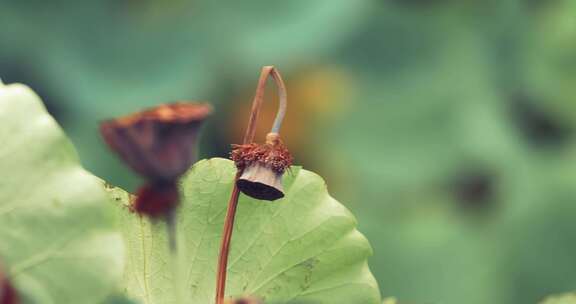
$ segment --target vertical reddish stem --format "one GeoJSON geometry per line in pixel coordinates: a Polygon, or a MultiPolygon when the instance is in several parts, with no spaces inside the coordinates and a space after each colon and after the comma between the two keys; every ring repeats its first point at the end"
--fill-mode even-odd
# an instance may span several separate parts
{"type": "MultiPolygon", "coordinates": [[[[216,304],[223,304],[225,295],[225,289],[227,273],[227,268],[229,252],[233,229],[236,211],[238,203],[239,194],[239,190],[235,182],[229,202],[225,221],[223,234],[220,251],[217,276],[216,297],[216,304]]],[[[236,174],[235,181],[239,177],[240,171],[236,174]]]]}
{"type": "MultiPolygon", "coordinates": [[[[239,178],[242,172],[238,171],[235,177],[233,189],[229,201],[224,225],[219,257],[217,273],[216,293],[215,304],[224,304],[225,290],[227,274],[227,267],[230,247],[233,231],[235,218],[238,202],[240,192],[236,184],[237,179],[239,178]]],[[[286,91],[285,86],[279,73],[273,66],[264,66],[261,71],[260,77],[258,83],[252,105],[251,113],[245,135],[243,141],[244,144],[251,143],[254,141],[257,120],[264,97],[265,87],[267,79],[271,76],[275,81],[278,88],[280,99],[280,105],[276,120],[280,122],[274,122],[273,130],[278,124],[278,130],[286,110],[286,91]]]]}

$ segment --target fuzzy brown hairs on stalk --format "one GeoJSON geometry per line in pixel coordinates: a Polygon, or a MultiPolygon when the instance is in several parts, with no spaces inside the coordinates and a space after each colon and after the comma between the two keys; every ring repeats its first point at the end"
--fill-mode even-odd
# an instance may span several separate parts
{"type": "Polygon", "coordinates": [[[251,113],[242,145],[233,145],[231,156],[238,170],[235,177],[233,187],[229,201],[223,231],[217,271],[216,294],[215,300],[216,304],[224,304],[228,259],[234,223],[240,192],[257,199],[272,201],[284,196],[282,185],[282,176],[284,172],[292,163],[292,157],[280,138],[279,131],[287,109],[287,96],[285,84],[278,70],[272,66],[264,66],[261,72],[252,106],[251,113]],[[254,143],[257,119],[263,102],[266,82],[271,77],[274,81],[278,89],[279,101],[279,108],[270,133],[267,135],[265,144],[258,144],[254,143]]]}
{"type": "Polygon", "coordinates": [[[231,156],[238,169],[243,172],[239,179],[236,182],[241,192],[251,197],[262,200],[271,201],[284,197],[284,192],[282,184],[282,175],[292,163],[292,157],[288,150],[284,145],[277,133],[268,133],[265,144],[255,144],[233,145],[233,149],[231,156]]]}

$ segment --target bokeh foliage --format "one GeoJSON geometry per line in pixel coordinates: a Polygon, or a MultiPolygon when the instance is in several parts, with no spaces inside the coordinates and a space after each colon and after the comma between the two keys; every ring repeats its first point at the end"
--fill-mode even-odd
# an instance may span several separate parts
{"type": "MultiPolygon", "coordinates": [[[[573,290],[576,283],[576,244],[571,232],[576,231],[576,159],[575,154],[576,4],[570,0],[491,0],[485,1],[423,0],[337,0],[273,2],[269,1],[57,1],[3,1],[0,11],[0,78],[27,83],[40,89],[40,93],[78,147],[82,160],[91,171],[124,187],[133,188],[136,180],[107,152],[96,134],[97,121],[164,101],[190,98],[213,101],[218,114],[205,129],[202,151],[203,156],[226,155],[229,143],[240,141],[249,102],[260,65],[276,64],[286,75],[291,104],[283,132],[298,162],[326,177],[333,193],[358,215],[361,230],[367,234],[376,252],[370,263],[384,294],[409,302],[474,303],[536,303],[548,294],[573,290]]],[[[263,128],[267,128],[274,105],[263,112],[263,128]]]]}

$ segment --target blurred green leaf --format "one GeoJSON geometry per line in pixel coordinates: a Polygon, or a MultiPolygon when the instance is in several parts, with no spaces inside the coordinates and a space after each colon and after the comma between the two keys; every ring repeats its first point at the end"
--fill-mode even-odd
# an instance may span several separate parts
{"type": "Polygon", "coordinates": [[[573,23],[574,17],[573,13],[576,8],[575,2],[568,0],[551,1],[535,14],[529,16],[531,22],[526,25],[526,40],[520,53],[523,64],[520,68],[521,78],[525,90],[539,98],[558,115],[570,120],[573,124],[576,123],[575,107],[573,99],[576,94],[576,88],[573,84],[576,80],[576,56],[574,56],[576,49],[576,28],[573,23]]]}
{"type": "Polygon", "coordinates": [[[398,302],[396,298],[388,298],[384,299],[382,304],[398,304],[398,302]]]}
{"type": "MultiPolygon", "coordinates": [[[[359,73],[359,92],[349,113],[319,136],[315,147],[328,168],[341,167],[343,182],[335,185],[338,191],[348,191],[350,205],[361,218],[360,226],[374,244],[375,256],[371,263],[384,292],[412,302],[465,303],[531,303],[553,290],[561,290],[574,283],[573,275],[565,269],[575,269],[568,257],[576,253],[568,232],[576,228],[569,219],[574,212],[568,204],[570,184],[574,182],[572,149],[549,155],[535,153],[534,145],[519,136],[522,127],[513,122],[511,112],[518,110],[508,96],[515,88],[506,73],[513,62],[502,63],[500,50],[503,46],[485,38],[485,28],[461,27],[459,22],[437,15],[444,22],[432,23],[415,18],[430,12],[422,10],[408,15],[405,22],[397,21],[403,36],[393,37],[400,42],[387,41],[380,47],[392,55],[377,61],[379,68],[374,68],[372,56],[365,58],[368,63],[359,73]],[[487,199],[473,202],[475,209],[467,208],[471,204],[458,196],[460,190],[454,181],[461,178],[460,172],[488,172],[487,199]]],[[[395,18],[381,18],[383,24],[395,18]]]]}
{"type": "Polygon", "coordinates": [[[122,259],[122,243],[112,224],[113,215],[106,210],[107,196],[100,186],[100,181],[82,168],[74,149],[60,128],[45,110],[40,99],[28,87],[18,84],[6,85],[0,84],[0,170],[4,175],[0,184],[0,256],[6,267],[7,275],[27,303],[97,303],[103,300],[121,275],[122,259]]]}
{"type": "Polygon", "coordinates": [[[539,303],[541,304],[576,304],[576,294],[571,293],[567,293],[567,294],[551,296],[539,303]]]}
{"type": "Polygon", "coordinates": [[[118,293],[110,296],[102,303],[105,304],[138,304],[140,303],[135,301],[131,299],[120,293],[118,293]]]}
{"type": "Polygon", "coordinates": [[[41,1],[15,2],[3,6],[0,12],[0,71],[5,65],[24,72],[25,76],[33,77],[58,96],[53,101],[61,111],[58,118],[77,147],[84,165],[92,172],[118,185],[132,188],[136,183],[134,177],[104,150],[96,130],[98,121],[161,103],[185,99],[207,100],[217,105],[228,103],[229,88],[247,85],[252,87],[261,66],[273,64],[288,70],[299,68],[293,63],[304,58],[303,66],[334,50],[364,23],[363,15],[374,5],[373,0],[331,0],[275,2],[260,0],[244,2],[226,1],[122,1],[118,2],[94,1],[84,3],[68,0],[61,0],[58,5],[41,1]]]}
{"type": "MultiPolygon", "coordinates": [[[[228,294],[233,296],[256,295],[270,302],[380,303],[378,286],[368,268],[366,259],[372,252],[366,239],[355,229],[356,221],[349,211],[330,196],[322,179],[314,173],[294,167],[285,179],[286,198],[272,203],[254,200],[244,196],[240,199],[229,266],[228,294]]],[[[161,222],[152,223],[128,211],[125,205],[130,203],[130,195],[116,188],[109,191],[112,196],[120,205],[123,232],[128,252],[126,275],[128,294],[147,303],[174,303],[174,293],[173,272],[182,279],[184,299],[196,303],[210,303],[214,298],[215,271],[225,212],[236,169],[231,161],[223,159],[211,159],[198,162],[182,181],[183,200],[177,216],[178,234],[179,261],[175,261],[168,252],[165,228],[161,222]]]]}

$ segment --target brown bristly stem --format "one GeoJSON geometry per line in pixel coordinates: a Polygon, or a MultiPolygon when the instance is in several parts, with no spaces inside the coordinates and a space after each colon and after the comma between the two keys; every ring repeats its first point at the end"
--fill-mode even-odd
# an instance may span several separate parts
{"type": "MultiPolygon", "coordinates": [[[[273,78],[277,86],[279,97],[279,108],[271,132],[278,133],[286,112],[287,104],[287,97],[286,88],[280,73],[272,66],[264,66],[261,71],[254,98],[252,104],[252,108],[245,135],[243,140],[243,144],[253,143],[255,135],[257,119],[263,102],[266,83],[269,77],[273,78]]],[[[217,273],[216,293],[215,304],[224,304],[228,260],[230,247],[233,231],[235,218],[240,192],[236,184],[237,179],[239,178],[242,172],[239,170],[236,175],[234,180],[234,184],[229,201],[224,225],[218,264],[217,273]]]]}

